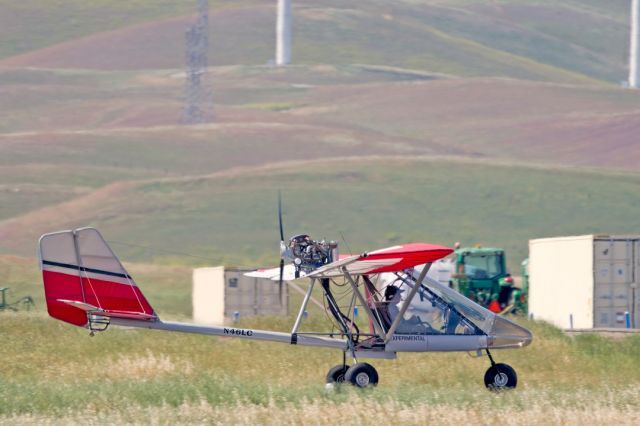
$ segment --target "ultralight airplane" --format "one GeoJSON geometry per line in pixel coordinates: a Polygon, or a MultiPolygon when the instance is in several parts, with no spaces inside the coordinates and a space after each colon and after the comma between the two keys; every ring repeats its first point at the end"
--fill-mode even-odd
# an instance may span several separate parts
{"type": "Polygon", "coordinates": [[[533,335],[525,328],[482,307],[450,288],[426,276],[431,263],[452,253],[452,249],[436,245],[419,243],[399,245],[357,255],[339,255],[336,242],[315,241],[306,235],[294,236],[285,246],[282,225],[282,214],[279,208],[281,247],[280,268],[255,271],[249,274],[280,281],[303,277],[311,280],[290,333],[223,326],[205,326],[194,324],[162,321],[99,232],[93,228],[83,228],[45,234],[40,238],[38,254],[43,277],[48,312],[54,318],[89,330],[91,334],[106,330],[109,325],[143,328],[278,342],[289,344],[333,348],[343,351],[342,362],[329,370],[326,379],[327,384],[347,382],[359,387],[375,386],[378,382],[378,373],[372,365],[358,361],[363,358],[395,359],[398,352],[433,352],[454,351],[475,352],[479,357],[485,352],[491,364],[484,376],[485,385],[492,390],[515,388],[517,381],[516,371],[507,364],[494,362],[490,350],[528,346],[533,335]],[[300,331],[300,326],[316,283],[322,288],[327,311],[334,324],[331,330],[312,332],[300,331]],[[369,330],[362,332],[363,321],[357,318],[357,312],[365,312],[369,330]],[[338,287],[341,294],[338,301],[335,294],[338,287]],[[285,265],[285,258],[292,260],[291,264],[285,265]],[[354,363],[348,366],[348,356],[354,363]]]}

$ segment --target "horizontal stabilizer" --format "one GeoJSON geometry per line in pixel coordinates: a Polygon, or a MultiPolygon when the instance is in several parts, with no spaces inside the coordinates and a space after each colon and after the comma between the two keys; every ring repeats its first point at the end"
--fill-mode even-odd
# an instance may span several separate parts
{"type": "Polygon", "coordinates": [[[85,303],[77,301],[71,300],[58,299],[57,301],[77,308],[87,312],[96,312],[101,311],[101,309],[95,306],[85,303]]]}
{"type": "Polygon", "coordinates": [[[107,311],[92,305],[78,301],[58,299],[57,301],[74,307],[82,310],[90,314],[97,315],[105,317],[114,318],[136,319],[141,320],[156,320],[159,318],[155,315],[150,315],[143,313],[133,312],[129,312],[107,311]]]}

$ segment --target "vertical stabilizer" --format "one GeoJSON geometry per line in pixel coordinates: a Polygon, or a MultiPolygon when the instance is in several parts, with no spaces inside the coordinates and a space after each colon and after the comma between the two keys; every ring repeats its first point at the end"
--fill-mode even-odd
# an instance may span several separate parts
{"type": "Polygon", "coordinates": [[[109,316],[144,319],[156,318],[155,313],[133,280],[98,231],[93,228],[84,228],[71,231],[65,231],[42,235],[39,242],[39,255],[45,290],[46,301],[49,314],[55,318],[79,326],[87,325],[89,313],[102,314],[109,316]]]}

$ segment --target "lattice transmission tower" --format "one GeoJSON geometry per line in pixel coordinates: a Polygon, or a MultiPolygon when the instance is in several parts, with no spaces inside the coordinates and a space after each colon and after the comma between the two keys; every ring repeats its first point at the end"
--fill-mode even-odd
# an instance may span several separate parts
{"type": "Polygon", "coordinates": [[[186,102],[182,119],[184,124],[194,124],[207,122],[213,119],[213,97],[206,81],[206,76],[208,64],[208,49],[209,45],[208,32],[208,19],[209,5],[208,0],[197,0],[198,16],[196,21],[186,32],[186,63],[187,67],[186,74],[185,96],[186,102]]]}

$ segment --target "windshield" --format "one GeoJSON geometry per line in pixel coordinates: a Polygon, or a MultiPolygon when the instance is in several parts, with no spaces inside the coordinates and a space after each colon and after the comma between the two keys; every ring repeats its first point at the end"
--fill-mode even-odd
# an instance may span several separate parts
{"type": "MultiPolygon", "coordinates": [[[[403,316],[395,333],[402,334],[488,335],[488,347],[495,348],[522,347],[529,344],[532,339],[531,333],[523,327],[486,309],[452,289],[426,276],[403,316]]],[[[402,273],[388,274],[381,282],[384,286],[400,288],[398,295],[391,299],[386,307],[392,322],[401,311],[402,307],[420,275],[421,267],[402,273]]]]}
{"type": "Polygon", "coordinates": [[[497,276],[505,274],[502,268],[502,254],[487,254],[483,255],[479,254],[469,254],[464,257],[464,272],[469,278],[476,279],[491,279],[497,276]]]}
{"type": "MultiPolygon", "coordinates": [[[[483,309],[475,303],[431,279],[427,278],[429,285],[421,285],[402,318],[395,332],[399,334],[486,334],[493,322],[494,314],[483,309]],[[433,281],[436,285],[432,286],[433,281]]],[[[415,281],[399,273],[397,280],[393,285],[400,288],[402,297],[397,299],[396,304],[390,303],[388,307],[392,320],[397,315],[414,285],[415,281]]]]}

